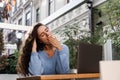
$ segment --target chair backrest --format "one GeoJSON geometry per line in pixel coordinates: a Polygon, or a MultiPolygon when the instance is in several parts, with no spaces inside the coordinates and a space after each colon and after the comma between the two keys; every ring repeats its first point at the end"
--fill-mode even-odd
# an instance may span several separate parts
{"type": "Polygon", "coordinates": [[[120,80],[120,60],[116,60],[114,61],[100,61],[100,80],[120,80]]]}
{"type": "Polygon", "coordinates": [[[78,73],[98,73],[99,71],[99,61],[102,60],[102,46],[93,44],[84,43],[80,43],[79,45],[78,54],[78,58],[77,62],[78,60],[77,65],[78,73]]]}

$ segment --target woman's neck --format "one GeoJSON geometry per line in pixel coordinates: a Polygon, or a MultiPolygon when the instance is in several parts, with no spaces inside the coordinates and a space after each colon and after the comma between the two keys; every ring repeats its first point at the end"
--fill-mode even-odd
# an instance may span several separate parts
{"type": "Polygon", "coordinates": [[[53,46],[49,44],[50,45],[45,45],[44,49],[46,50],[50,50],[54,48],[53,46]]]}
{"type": "Polygon", "coordinates": [[[55,47],[51,45],[45,45],[44,49],[47,55],[51,58],[54,56],[55,52],[55,47]]]}

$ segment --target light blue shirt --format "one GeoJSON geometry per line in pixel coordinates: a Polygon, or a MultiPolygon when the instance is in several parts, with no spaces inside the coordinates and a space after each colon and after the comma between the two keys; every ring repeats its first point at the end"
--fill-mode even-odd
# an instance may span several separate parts
{"type": "Polygon", "coordinates": [[[63,44],[62,45],[62,50],[57,50],[56,48],[54,56],[51,58],[48,56],[44,50],[42,51],[37,52],[33,52],[32,51],[30,60],[29,65],[29,72],[33,75],[41,75],[56,74],[65,74],[69,72],[69,50],[67,46],[63,44]]]}

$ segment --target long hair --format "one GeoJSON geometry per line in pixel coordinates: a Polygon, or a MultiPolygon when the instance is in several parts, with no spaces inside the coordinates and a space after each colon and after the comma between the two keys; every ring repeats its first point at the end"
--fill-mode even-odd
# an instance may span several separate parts
{"type": "Polygon", "coordinates": [[[30,58],[32,50],[33,42],[36,37],[37,49],[35,50],[40,51],[38,50],[43,50],[44,46],[44,43],[40,42],[40,39],[39,41],[37,31],[40,26],[43,26],[43,24],[39,23],[35,25],[32,31],[28,36],[28,37],[25,41],[23,47],[21,49],[21,53],[18,59],[17,67],[16,67],[18,74],[20,74],[24,76],[29,76],[29,70],[28,70],[30,58]]]}

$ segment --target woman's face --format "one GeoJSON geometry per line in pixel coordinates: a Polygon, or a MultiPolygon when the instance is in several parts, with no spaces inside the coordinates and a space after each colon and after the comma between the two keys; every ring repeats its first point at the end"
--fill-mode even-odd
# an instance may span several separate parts
{"type": "Polygon", "coordinates": [[[48,38],[48,36],[51,36],[53,34],[49,31],[48,27],[44,26],[40,26],[37,31],[38,35],[38,37],[42,42],[46,44],[50,44],[48,38]]]}

